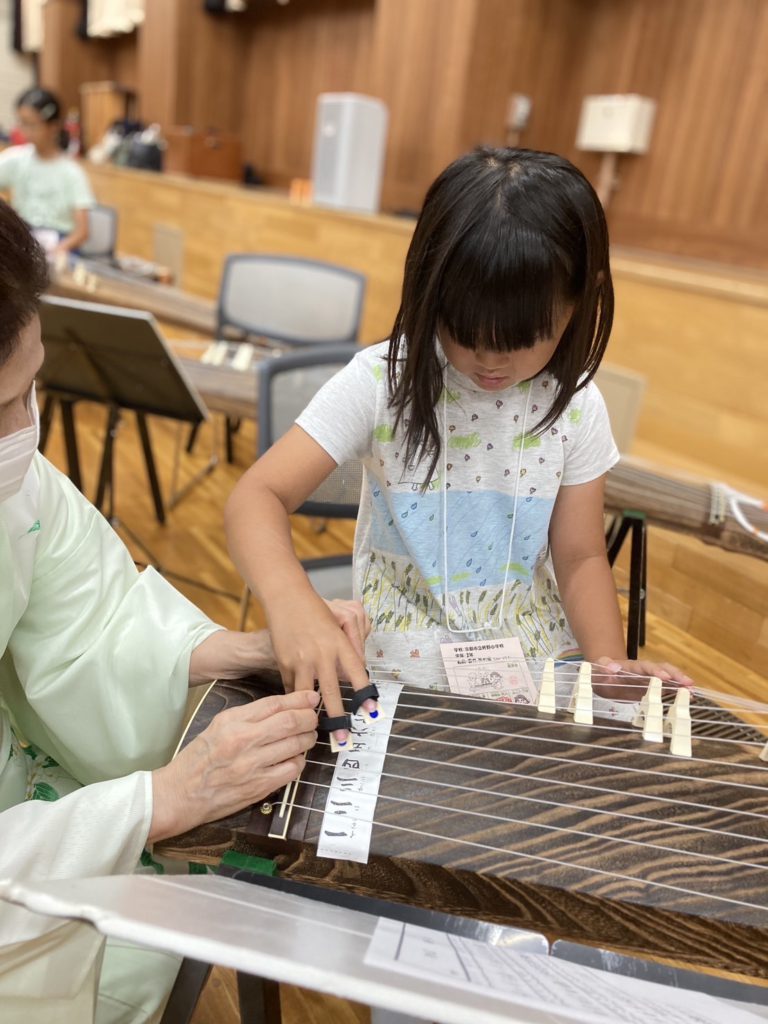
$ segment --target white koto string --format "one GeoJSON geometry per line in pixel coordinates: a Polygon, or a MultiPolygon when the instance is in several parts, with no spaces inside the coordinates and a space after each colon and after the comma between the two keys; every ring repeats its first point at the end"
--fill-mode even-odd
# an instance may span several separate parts
{"type": "MultiPolygon", "coordinates": [[[[569,801],[564,802],[489,789],[477,789],[476,787],[436,781],[419,777],[419,785],[436,787],[456,791],[463,791],[478,796],[486,796],[549,806],[555,808],[584,811],[593,816],[600,816],[606,818],[618,818],[649,823],[665,829],[679,829],[735,838],[751,844],[768,845],[768,839],[750,836],[726,830],[686,824],[672,820],[661,820],[642,815],[587,806],[569,801]]],[[[420,763],[434,764],[445,768],[445,762],[429,761],[407,755],[387,755],[420,763]]],[[[413,782],[413,777],[382,771],[380,776],[406,782],[413,782]]],[[[531,824],[531,827],[555,827],[536,825],[523,820],[512,818],[498,817],[494,820],[516,823],[531,824]]],[[[645,804],[654,798],[632,793],[626,794],[619,791],[610,791],[622,796],[630,796],[641,800],[645,804]]],[[[326,762],[307,759],[306,763],[320,767],[329,767],[326,762]]],[[[753,811],[750,816],[765,820],[767,816],[753,811]]],[[[431,807],[436,805],[415,801],[416,805],[431,807]]],[[[564,781],[554,782],[555,787],[570,784],[564,781]]],[[[700,805],[678,803],[677,806],[699,807],[700,805]]],[[[714,806],[706,809],[717,811],[724,811],[721,807],[714,806]]],[[[325,784],[307,781],[307,784],[320,786],[325,784]]],[[[387,799],[394,800],[399,799],[388,795],[387,799]]],[[[403,798],[403,802],[413,803],[413,801],[403,798]]],[[[454,812],[456,808],[443,808],[454,812]]],[[[609,839],[613,837],[600,836],[599,838],[609,839]]],[[[546,778],[547,783],[554,781],[546,778]]],[[[570,831],[570,829],[555,829],[560,830],[570,831]]],[[[642,847],[647,844],[639,843],[642,847]]],[[[593,833],[579,833],[589,835],[593,833]]]]}
{"type": "MultiPolygon", "coordinates": [[[[768,716],[768,704],[750,699],[697,687],[688,688],[694,697],[715,698],[715,702],[708,704],[692,703],[691,709],[731,711],[749,711],[754,714],[768,716]]],[[[407,693],[419,693],[434,697],[446,697],[451,696],[474,701],[505,705],[506,703],[495,698],[454,693],[448,689],[432,690],[411,684],[400,675],[394,673],[390,675],[371,671],[371,682],[397,682],[406,687],[411,686],[407,693]]],[[[597,682],[593,681],[593,687],[600,696],[600,687],[613,684],[628,688],[636,688],[641,695],[648,690],[649,676],[634,677],[645,681],[641,683],[629,682],[623,675],[609,677],[604,676],[597,682]]],[[[578,680],[578,672],[568,673],[557,672],[556,682],[569,682],[578,680]]],[[[662,681],[663,689],[671,692],[676,689],[673,684],[662,681]]],[[[634,703],[623,699],[616,699],[616,703],[622,704],[634,703]]]]}
{"type": "MultiPolygon", "coordinates": [[[[570,723],[544,718],[533,719],[529,716],[519,715],[505,710],[497,715],[507,721],[520,721],[546,728],[562,728],[570,723]]],[[[768,735],[764,740],[738,739],[704,734],[693,738],[705,740],[711,743],[730,743],[743,746],[763,747],[768,739],[768,735]]],[[[639,735],[638,729],[620,721],[616,721],[605,725],[596,723],[589,724],[590,730],[639,735]]],[[[757,727],[744,722],[725,722],[719,719],[702,719],[691,715],[691,723],[697,725],[712,724],[734,729],[753,730],[757,727]]],[[[451,713],[477,716],[476,712],[445,708],[440,708],[441,713],[451,713]]],[[[436,710],[423,705],[401,704],[403,708],[422,710],[436,710]]],[[[569,712],[570,703],[555,703],[555,710],[569,712]]],[[[488,699],[490,703],[511,709],[515,705],[488,699]]],[[[547,741],[545,737],[529,737],[535,740],[547,741]]],[[[406,722],[410,719],[402,718],[395,721],[406,722]]],[[[468,731],[475,731],[469,727],[468,731]]]]}
{"type": "MultiPolygon", "coordinates": [[[[648,674],[621,672],[616,674],[606,673],[605,667],[597,663],[568,661],[551,659],[557,669],[556,680],[566,682],[578,679],[580,664],[589,664],[596,676],[601,676],[596,687],[614,684],[643,691],[647,689],[650,678],[648,674]]],[[[714,690],[696,685],[690,688],[693,695],[713,698],[716,707],[723,710],[736,709],[745,709],[768,715],[768,703],[721,691],[714,690]]],[[[392,670],[377,671],[374,667],[370,673],[372,681],[394,681],[408,687],[408,680],[402,678],[402,673],[396,678],[392,670]]],[[[519,663],[529,669],[543,669],[547,659],[533,659],[519,663]]],[[[448,695],[449,691],[429,691],[422,687],[414,687],[426,693],[448,695]]],[[[676,688],[674,683],[662,680],[663,687],[668,690],[676,688]]],[[[470,699],[497,702],[491,698],[478,696],[470,699]]]]}
{"type": "MultiPolygon", "coordinates": [[[[726,864],[746,868],[753,868],[759,871],[768,871],[768,865],[735,859],[731,857],[685,850],[650,842],[611,835],[603,835],[571,827],[531,822],[530,820],[496,815],[486,812],[452,807],[421,800],[417,800],[378,793],[377,801],[385,800],[393,803],[446,812],[450,815],[468,816],[491,821],[495,824],[520,825],[532,829],[574,835],[593,840],[597,840],[600,845],[615,843],[639,848],[643,850],[655,850],[662,853],[726,864]]],[[[319,789],[331,789],[329,784],[306,780],[306,784],[319,789]]],[[[750,837],[740,837],[747,842],[751,842],[750,837]]],[[[385,824],[374,819],[372,824],[385,824]]],[[[381,773],[382,777],[387,773],[381,773]]]]}
{"type": "MultiPolygon", "coordinates": [[[[768,769],[743,763],[734,764],[730,761],[716,761],[705,758],[683,758],[642,750],[629,751],[621,746],[602,746],[598,743],[576,743],[566,739],[547,739],[548,743],[559,743],[565,746],[576,746],[616,754],[631,754],[641,757],[671,758],[678,762],[720,765],[731,769],[764,771],[768,769]]],[[[528,751],[518,751],[489,745],[484,751],[489,754],[557,762],[567,765],[586,765],[591,763],[577,758],[559,758],[552,754],[532,754],[528,751]]],[[[405,732],[391,732],[388,739],[406,739],[412,742],[425,743],[434,743],[445,746],[459,746],[467,751],[478,751],[478,743],[459,743],[449,739],[430,739],[405,732]]],[[[611,764],[607,766],[613,771],[635,772],[642,775],[653,775],[659,778],[680,778],[689,783],[694,776],[675,772],[655,771],[651,768],[639,768],[628,765],[611,764]]],[[[727,785],[740,790],[755,790],[765,794],[766,786],[750,782],[734,782],[727,779],[707,778],[708,785],[727,785]]],[[[440,725],[439,729],[455,729],[461,732],[483,732],[460,725],[440,725]]],[[[511,739],[514,734],[506,732],[493,732],[487,734],[511,739]]],[[[397,720],[411,722],[410,718],[397,720]]]]}
{"type": "MultiPolygon", "coordinates": [[[[671,804],[677,807],[720,812],[724,812],[731,816],[744,816],[761,820],[768,820],[768,815],[759,812],[730,808],[674,798],[622,790],[562,779],[554,779],[548,776],[543,780],[554,786],[564,786],[637,799],[645,803],[649,801],[671,804]]],[[[387,751],[387,758],[405,758],[429,765],[446,766],[445,760],[434,760],[387,751]]],[[[495,769],[489,774],[528,781],[536,781],[537,777],[526,773],[495,769]]],[[[451,769],[478,772],[488,775],[490,771],[484,767],[454,762],[450,762],[451,769]]],[[[478,748],[469,745],[448,743],[444,744],[437,740],[422,741],[440,745],[456,746],[473,751],[478,748]]],[[[649,774],[660,775],[665,779],[669,777],[666,773],[645,772],[641,769],[628,769],[642,775],[649,774]]],[[[573,762],[560,758],[549,759],[571,767],[573,762]]],[[[482,794],[495,791],[484,791],[472,787],[474,791],[482,794]]],[[[735,783],[726,783],[736,789],[741,788],[735,783]]],[[[749,787],[758,789],[764,793],[763,787],[749,787]]],[[[689,782],[692,777],[686,776],[689,782]]]]}
{"type": "MultiPolygon", "coordinates": [[[[628,754],[679,763],[684,760],[686,764],[700,763],[735,768],[753,773],[768,773],[768,765],[747,763],[735,763],[712,758],[682,757],[663,751],[648,750],[642,747],[630,751],[626,748],[571,739],[532,736],[526,737],[533,743],[551,744],[610,753],[628,754]]],[[[409,718],[396,718],[392,721],[408,726],[412,725],[431,726],[442,731],[451,730],[486,737],[496,737],[511,741],[516,738],[516,734],[502,731],[482,729],[466,725],[453,725],[442,722],[422,722],[409,718]]],[[[541,760],[558,760],[573,764],[584,763],[576,758],[555,758],[542,754],[493,747],[493,752],[528,757],[534,756],[541,760]]],[[[690,780],[691,776],[670,772],[655,772],[649,769],[641,769],[648,774],[660,775],[666,778],[677,778],[690,780]]],[[[418,742],[426,742],[421,737],[402,731],[390,734],[390,738],[408,739],[418,742]]],[[[738,785],[744,788],[764,789],[764,786],[731,783],[726,780],[707,779],[710,784],[738,785]]],[[[441,708],[441,713],[477,717],[475,712],[441,708]]],[[[434,712],[435,708],[421,705],[399,704],[404,708],[434,712]]],[[[612,770],[639,770],[627,766],[611,765],[612,770]]],[[[479,745],[455,744],[473,749],[479,745]]],[[[717,738],[706,737],[711,742],[718,742],[717,738]]],[[[528,724],[533,721],[529,718],[523,718],[528,724]]]]}
{"type": "MultiPolygon", "coordinates": [[[[706,893],[667,883],[653,881],[598,868],[575,864],[555,858],[550,858],[463,839],[458,839],[403,826],[375,821],[372,823],[381,828],[410,834],[415,836],[482,850],[513,857],[576,870],[613,879],[617,879],[648,887],[658,888],[689,896],[701,897],[718,902],[760,911],[765,913],[767,907],[729,897],[718,896],[710,892],[706,893]]],[[[324,814],[324,809],[297,803],[293,803],[293,808],[316,814],[324,814]]],[[[347,819],[365,821],[369,820],[347,815],[347,819]]],[[[313,783],[304,783],[308,785],[320,785],[313,783]]],[[[667,853],[674,852],[666,848],[667,853]]]]}

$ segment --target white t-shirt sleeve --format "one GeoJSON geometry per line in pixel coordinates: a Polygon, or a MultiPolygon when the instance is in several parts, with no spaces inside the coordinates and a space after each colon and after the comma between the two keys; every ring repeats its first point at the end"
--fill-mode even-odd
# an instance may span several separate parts
{"type": "Polygon", "coordinates": [[[82,209],[89,209],[97,205],[87,176],[83,169],[72,159],[69,168],[69,189],[72,208],[77,210],[82,209]]]}
{"type": "Polygon", "coordinates": [[[386,387],[386,361],[379,353],[385,347],[376,345],[374,350],[364,350],[357,355],[318,392],[295,422],[324,449],[338,465],[351,460],[361,460],[370,455],[376,414],[377,390],[383,381],[386,387]]]}
{"type": "Polygon", "coordinates": [[[583,390],[578,393],[565,411],[562,428],[566,446],[562,485],[575,485],[589,482],[601,476],[618,462],[620,455],[613,438],[608,412],[603,398],[594,382],[590,382],[583,390]]]}
{"type": "Polygon", "coordinates": [[[18,146],[12,146],[0,153],[0,189],[9,189],[14,187],[16,179],[22,147],[18,146]]]}

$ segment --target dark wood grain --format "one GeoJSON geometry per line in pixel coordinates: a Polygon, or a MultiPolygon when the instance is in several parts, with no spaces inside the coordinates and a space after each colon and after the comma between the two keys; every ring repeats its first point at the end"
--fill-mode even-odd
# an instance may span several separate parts
{"type": "MultiPolygon", "coordinates": [[[[312,752],[298,792],[288,843],[266,837],[272,816],[259,809],[178,839],[176,849],[215,857],[228,845],[247,853],[275,856],[281,872],[292,879],[543,931],[548,935],[760,977],[768,977],[768,852],[764,816],[768,806],[768,775],[754,748],[732,740],[760,734],[743,732],[727,713],[705,730],[724,733],[727,742],[708,735],[695,738],[693,759],[670,756],[667,745],[645,743],[639,733],[598,719],[595,727],[577,726],[566,715],[544,716],[531,709],[405,689],[402,693],[382,775],[368,865],[317,857],[324,804],[335,758],[322,740],[312,752]]],[[[240,686],[232,695],[241,700],[249,688],[240,686]]]]}

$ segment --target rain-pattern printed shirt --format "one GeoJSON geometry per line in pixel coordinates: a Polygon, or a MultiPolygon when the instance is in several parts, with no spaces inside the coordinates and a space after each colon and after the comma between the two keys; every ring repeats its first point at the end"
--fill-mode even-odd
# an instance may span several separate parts
{"type": "Polygon", "coordinates": [[[559,487],[589,482],[605,473],[618,459],[604,402],[593,382],[576,394],[562,416],[542,434],[533,432],[552,403],[556,383],[546,371],[527,383],[489,393],[447,364],[444,391],[437,409],[445,453],[424,490],[425,465],[406,465],[402,433],[394,430],[394,412],[388,407],[387,342],[364,349],[317,394],[296,422],[338,463],[361,459],[365,472],[355,540],[354,595],[363,602],[373,626],[367,650],[370,667],[377,672],[438,689],[447,686],[439,652],[440,642],[518,637],[526,657],[565,657],[578,653],[557,590],[549,552],[548,530],[559,487]],[[509,543],[513,521],[514,533],[511,553],[509,543]]]}

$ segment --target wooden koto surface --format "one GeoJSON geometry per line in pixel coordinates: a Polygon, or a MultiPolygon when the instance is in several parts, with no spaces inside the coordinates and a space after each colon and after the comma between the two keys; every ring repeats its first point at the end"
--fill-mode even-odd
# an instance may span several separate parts
{"type": "MultiPolygon", "coordinates": [[[[606,479],[606,510],[619,514],[627,510],[640,511],[652,524],[693,535],[706,542],[727,550],[768,560],[768,543],[745,530],[736,520],[727,505],[722,511],[722,521],[712,523],[713,488],[717,483],[624,457],[609,472],[606,479]]],[[[757,529],[764,533],[768,532],[768,509],[749,506],[743,508],[746,519],[757,529]]]]}
{"type": "MultiPolygon", "coordinates": [[[[334,758],[323,739],[312,752],[297,794],[288,843],[265,838],[270,818],[258,808],[182,837],[163,851],[216,859],[227,848],[275,856],[283,876],[334,888],[542,931],[547,935],[759,977],[768,977],[768,847],[765,834],[768,787],[766,766],[758,758],[760,734],[720,712],[720,723],[707,711],[703,732],[724,734],[694,738],[693,759],[672,757],[666,744],[646,744],[638,731],[598,718],[594,726],[577,726],[563,713],[547,717],[531,709],[405,688],[401,695],[379,790],[369,863],[364,865],[315,856],[334,758]]],[[[218,685],[200,722],[201,729],[214,711],[258,694],[246,684],[218,685]]]]}

